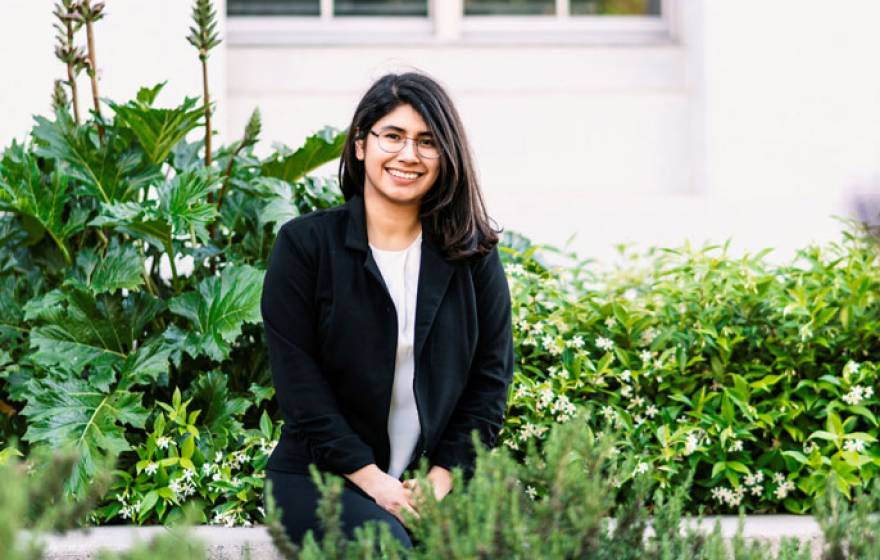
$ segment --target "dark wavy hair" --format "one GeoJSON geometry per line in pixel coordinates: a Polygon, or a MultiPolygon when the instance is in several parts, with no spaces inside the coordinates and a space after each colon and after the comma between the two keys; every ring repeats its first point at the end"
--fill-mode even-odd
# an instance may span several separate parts
{"type": "Polygon", "coordinates": [[[426,232],[449,260],[460,260],[487,255],[498,244],[500,229],[492,229],[476,173],[473,158],[460,117],[449,96],[440,84],[427,75],[414,72],[400,74],[389,73],[378,79],[367,91],[356,108],[340,161],[339,180],[346,201],[356,195],[363,196],[365,177],[364,163],[356,158],[355,141],[363,138],[378,120],[401,105],[408,104],[423,117],[441,152],[438,178],[422,200],[419,217],[426,218],[430,231],[426,232]]]}

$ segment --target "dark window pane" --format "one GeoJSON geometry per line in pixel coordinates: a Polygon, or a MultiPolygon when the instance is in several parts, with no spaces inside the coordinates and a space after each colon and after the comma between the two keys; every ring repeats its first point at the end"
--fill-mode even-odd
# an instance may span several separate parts
{"type": "Polygon", "coordinates": [[[465,0],[464,7],[464,11],[465,15],[555,15],[555,0],[465,0]]]}
{"type": "Polygon", "coordinates": [[[427,0],[335,0],[334,5],[334,14],[338,16],[399,16],[426,17],[428,13],[427,0]]]}
{"type": "Polygon", "coordinates": [[[572,15],[660,15],[660,0],[570,0],[570,9],[572,15]]]}
{"type": "Polygon", "coordinates": [[[320,13],[319,5],[321,0],[227,0],[227,12],[229,16],[244,15],[285,15],[308,16],[318,16],[320,13]]]}

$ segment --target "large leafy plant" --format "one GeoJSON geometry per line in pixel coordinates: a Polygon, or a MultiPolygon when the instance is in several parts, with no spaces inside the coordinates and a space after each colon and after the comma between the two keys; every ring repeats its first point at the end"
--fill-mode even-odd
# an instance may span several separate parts
{"type": "MultiPolygon", "coordinates": [[[[84,123],[71,111],[75,103],[56,89],[54,117],[37,116],[29,137],[4,149],[0,162],[0,442],[20,437],[25,448],[75,446],[79,455],[65,488],[80,495],[86,491],[104,455],[120,456],[120,472],[135,480],[163,414],[161,403],[179,403],[181,393],[200,413],[196,435],[183,442],[190,461],[249,446],[245,426],[268,422],[273,431],[270,374],[259,322],[259,303],[264,266],[279,225],[297,214],[340,204],[341,194],[333,181],[308,176],[315,168],[338,157],[345,136],[329,127],[308,138],[299,150],[279,145],[265,158],[253,153],[260,133],[260,114],[255,110],[240,141],[213,149],[198,132],[208,124],[209,107],[194,97],[167,108],[156,104],[164,83],[138,90],[136,98],[122,104],[95,96],[95,107],[84,123]]],[[[206,51],[216,45],[210,1],[196,3],[192,41],[206,65],[206,51]]],[[[65,31],[73,20],[91,24],[101,19],[103,5],[67,1],[56,9],[65,31]]],[[[68,65],[94,64],[94,52],[76,58],[70,47],[60,51],[68,65]]],[[[168,493],[157,487],[149,502],[168,493]]]]}

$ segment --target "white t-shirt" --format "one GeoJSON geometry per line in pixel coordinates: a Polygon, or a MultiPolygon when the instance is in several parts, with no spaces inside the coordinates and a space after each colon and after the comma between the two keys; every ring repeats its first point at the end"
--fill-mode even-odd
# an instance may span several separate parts
{"type": "Polygon", "coordinates": [[[371,250],[396,308],[398,323],[398,340],[391,406],[387,426],[390,442],[390,460],[388,473],[398,478],[406,468],[420,433],[420,426],[414,392],[414,331],[416,300],[420,263],[422,234],[420,234],[408,248],[396,251],[378,249],[370,244],[371,250]]]}

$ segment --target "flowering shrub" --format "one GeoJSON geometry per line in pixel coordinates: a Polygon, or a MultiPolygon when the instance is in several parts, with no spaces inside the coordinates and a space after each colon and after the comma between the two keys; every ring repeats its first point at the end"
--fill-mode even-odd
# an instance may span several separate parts
{"type": "Polygon", "coordinates": [[[876,475],[880,459],[875,388],[880,350],[880,274],[877,245],[852,230],[838,243],[802,250],[791,264],[770,265],[765,252],[739,258],[730,257],[727,246],[654,250],[640,256],[622,250],[625,264],[604,272],[583,263],[549,266],[537,247],[509,240],[504,259],[512,294],[517,365],[502,442],[521,454],[529,443],[541,444],[551,424],[569,422],[577,404],[593,410],[588,423],[595,428],[610,425],[623,433],[617,447],[642,456],[637,471],[649,473],[660,487],[675,485],[694,472],[691,508],[704,504],[711,511],[736,510],[740,505],[753,512],[809,512],[815,496],[822,494],[832,472],[839,490],[846,495],[876,475]]]}
{"type": "Polygon", "coordinates": [[[228,441],[229,447],[219,450],[212,450],[201,443],[199,431],[195,423],[201,411],[186,412],[191,399],[181,402],[180,390],[175,390],[171,405],[158,403],[167,413],[157,413],[145,442],[133,449],[139,459],[132,470],[117,470],[115,480],[107,497],[108,503],[92,513],[92,521],[99,523],[120,519],[141,523],[150,522],[170,523],[184,516],[183,504],[189,500],[201,500],[204,504],[199,521],[228,526],[250,526],[263,520],[262,496],[265,465],[280,436],[280,423],[274,426],[265,411],[261,415],[259,429],[244,431],[228,441]]]}

